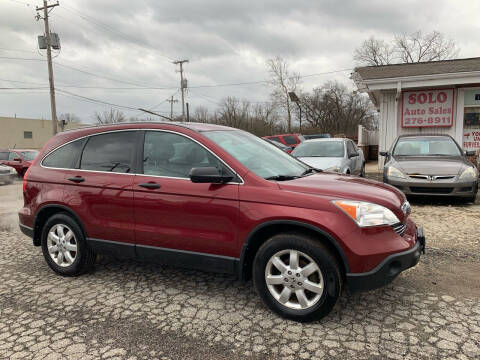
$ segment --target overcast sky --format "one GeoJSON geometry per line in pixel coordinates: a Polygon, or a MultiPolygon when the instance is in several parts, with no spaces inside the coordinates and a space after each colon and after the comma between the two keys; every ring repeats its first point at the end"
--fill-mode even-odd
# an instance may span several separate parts
{"type": "MultiPolygon", "coordinates": [[[[51,30],[59,34],[62,46],[61,52],[55,52],[54,74],[57,88],[68,93],[57,93],[57,114],[73,113],[88,122],[95,111],[107,111],[111,106],[94,103],[71,94],[134,108],[153,108],[158,112],[169,114],[170,105],[165,100],[173,94],[178,99],[179,76],[171,60],[189,59],[185,72],[190,88],[187,97],[193,111],[199,104],[214,110],[224,96],[234,96],[254,102],[268,101],[270,88],[264,83],[222,86],[213,85],[261,81],[269,78],[265,60],[278,56],[287,59],[293,69],[302,75],[321,74],[303,78],[302,88],[307,91],[329,80],[338,80],[352,87],[349,75],[354,65],[352,54],[355,47],[370,36],[391,39],[395,33],[438,30],[456,41],[460,49],[459,57],[480,57],[479,31],[480,27],[480,1],[418,0],[387,1],[381,0],[358,1],[290,0],[197,0],[184,1],[150,0],[60,0],[60,5],[51,12],[51,30]]],[[[29,88],[27,89],[0,89],[0,116],[51,118],[48,88],[48,75],[44,51],[37,50],[37,36],[44,33],[43,21],[35,21],[35,6],[41,5],[41,0],[0,0],[0,80],[2,88],[29,88]],[[7,59],[5,57],[31,60],[7,59]]],[[[123,109],[127,116],[138,116],[140,112],[123,109]]],[[[181,113],[180,102],[174,106],[175,115],[181,113]]]]}

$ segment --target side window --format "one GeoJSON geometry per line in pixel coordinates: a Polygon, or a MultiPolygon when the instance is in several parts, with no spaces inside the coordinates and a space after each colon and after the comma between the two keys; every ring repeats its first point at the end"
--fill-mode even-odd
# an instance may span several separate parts
{"type": "Polygon", "coordinates": [[[133,172],[134,155],[136,144],[136,132],[128,131],[117,132],[90,136],[84,149],[81,159],[80,168],[85,170],[102,171],[120,173],[128,173],[133,172]]]}
{"type": "Polygon", "coordinates": [[[298,143],[298,141],[296,137],[292,135],[286,135],[288,136],[283,136],[284,141],[289,145],[294,145],[298,143]]]}
{"type": "Polygon", "coordinates": [[[9,156],[9,152],[0,152],[0,160],[8,160],[9,156]]]}
{"type": "Polygon", "coordinates": [[[72,142],[59,148],[55,150],[51,153],[43,160],[42,165],[46,167],[59,168],[73,168],[75,164],[74,163],[78,156],[86,140],[87,139],[81,139],[72,142]]]}
{"type": "Polygon", "coordinates": [[[154,131],[147,131],[145,135],[143,162],[144,174],[171,177],[188,178],[192,168],[197,167],[216,167],[222,175],[222,173],[229,172],[219,160],[197,143],[181,135],[166,132],[154,131]]]}
{"type": "Polygon", "coordinates": [[[281,141],[279,137],[270,137],[269,140],[275,141],[281,143],[281,141]]]}
{"type": "Polygon", "coordinates": [[[16,158],[20,158],[20,156],[14,152],[12,150],[9,154],[8,160],[11,161],[12,161],[16,158]]]}
{"type": "Polygon", "coordinates": [[[356,151],[354,147],[354,146],[353,142],[349,141],[347,141],[347,150],[349,155],[354,154],[356,151]]]}

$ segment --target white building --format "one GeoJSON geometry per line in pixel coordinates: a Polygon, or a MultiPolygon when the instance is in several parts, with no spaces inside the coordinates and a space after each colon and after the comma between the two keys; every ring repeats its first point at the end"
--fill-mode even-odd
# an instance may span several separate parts
{"type": "MultiPolygon", "coordinates": [[[[480,58],[461,59],[430,62],[361,67],[355,69],[352,78],[360,91],[367,93],[379,112],[379,151],[388,151],[396,137],[403,134],[449,134],[466,150],[475,150],[480,154],[480,58]]],[[[383,158],[379,157],[379,167],[383,166],[383,158]]]]}

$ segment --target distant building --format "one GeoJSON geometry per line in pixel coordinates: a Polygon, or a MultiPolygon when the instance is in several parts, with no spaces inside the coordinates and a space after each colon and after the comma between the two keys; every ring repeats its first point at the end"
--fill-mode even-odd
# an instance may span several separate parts
{"type": "MultiPolygon", "coordinates": [[[[52,137],[52,121],[50,120],[20,118],[4,117],[0,117],[0,149],[12,148],[33,149],[39,149],[52,137]]],[[[86,124],[72,122],[65,125],[65,130],[86,126],[86,124]]],[[[57,129],[61,130],[60,122],[57,129]]]]}
{"type": "MultiPolygon", "coordinates": [[[[474,150],[480,153],[480,58],[469,58],[452,60],[378,66],[357,67],[351,76],[360,92],[366,92],[375,105],[380,114],[379,129],[379,151],[388,151],[397,136],[405,134],[449,134],[466,150],[474,150]]],[[[383,157],[379,157],[379,166],[382,166],[383,157]]]]}

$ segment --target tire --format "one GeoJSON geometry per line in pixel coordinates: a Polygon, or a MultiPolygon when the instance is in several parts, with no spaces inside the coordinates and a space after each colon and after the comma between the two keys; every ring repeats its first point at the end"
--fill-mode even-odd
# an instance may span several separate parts
{"type": "Polygon", "coordinates": [[[361,177],[365,177],[365,163],[363,163],[360,174],[359,176],[361,177]]]}
{"type": "Polygon", "coordinates": [[[93,268],[96,258],[96,254],[87,246],[85,238],[81,229],[77,222],[68,215],[64,213],[60,213],[54,215],[47,220],[42,230],[41,239],[42,252],[47,263],[53,271],[63,276],[77,276],[87,272],[93,268]],[[49,251],[49,246],[52,250],[54,246],[64,251],[49,251]],[[63,242],[61,235],[63,232],[63,242]],[[75,247],[76,251],[72,251],[75,247]],[[72,236],[70,238],[70,231],[72,236]]]}
{"type": "Polygon", "coordinates": [[[340,296],[342,285],[342,277],[339,264],[330,251],[320,242],[302,234],[292,233],[283,233],[274,236],[265,242],[258,251],[255,257],[253,265],[253,278],[255,289],[268,307],[282,317],[301,322],[306,322],[320,319],[329,314],[340,296]],[[312,263],[318,267],[312,274],[304,276],[300,273],[308,268],[315,268],[312,263]],[[298,267],[290,262],[292,252],[296,252],[298,256],[298,267]],[[280,258],[284,267],[283,272],[277,267],[278,261],[274,258],[280,258]],[[297,297],[298,290],[304,296],[302,305],[301,297],[297,297]],[[268,285],[266,279],[267,275],[271,279],[268,285]],[[323,288],[316,285],[313,289],[312,285],[323,284],[323,288]],[[284,291],[288,294],[282,299],[284,291]],[[309,291],[306,287],[315,291],[309,291]],[[288,291],[292,292],[289,296],[288,291]]]}
{"type": "Polygon", "coordinates": [[[29,168],[24,168],[21,170],[20,177],[23,178],[24,178],[26,173],[28,169],[29,168]]]}

